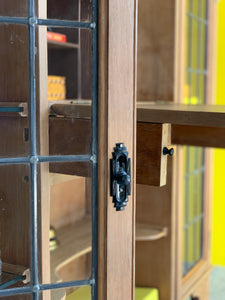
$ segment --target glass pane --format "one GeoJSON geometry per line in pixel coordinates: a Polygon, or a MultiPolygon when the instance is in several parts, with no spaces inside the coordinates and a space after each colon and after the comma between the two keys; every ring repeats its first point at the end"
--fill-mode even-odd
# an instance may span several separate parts
{"type": "Polygon", "coordinates": [[[201,0],[201,14],[200,15],[202,19],[207,20],[207,7],[208,5],[207,4],[208,0],[201,0]]]}
{"type": "MultiPolygon", "coordinates": [[[[49,33],[53,34],[53,38],[47,39],[47,56],[48,66],[46,66],[46,72],[43,76],[43,80],[40,79],[42,92],[44,94],[40,98],[40,107],[49,107],[49,119],[45,118],[46,123],[46,135],[40,137],[44,139],[49,135],[49,152],[46,148],[42,155],[68,155],[91,154],[91,148],[92,135],[91,122],[92,98],[92,34],[90,30],[85,30],[62,28],[53,28],[49,29],[45,28],[45,32],[40,33],[44,35],[49,33]],[[54,40],[54,34],[59,34],[66,35],[67,42],[54,40]],[[45,90],[46,82],[48,80],[48,86],[45,90]]],[[[42,140],[41,145],[47,142],[42,140]]]]}
{"type": "Polygon", "coordinates": [[[27,26],[7,24],[0,24],[0,38],[1,42],[0,53],[0,64],[1,68],[0,77],[0,129],[1,127],[0,136],[1,144],[0,153],[0,157],[24,156],[29,154],[29,121],[27,109],[29,98],[29,75],[28,52],[28,31],[27,26]]]}
{"type": "Polygon", "coordinates": [[[192,8],[191,1],[193,0],[186,0],[186,12],[191,12],[191,6],[192,8]]]}
{"type": "Polygon", "coordinates": [[[30,282],[29,278],[30,260],[30,183],[30,171],[28,165],[0,165],[0,226],[1,230],[0,249],[1,254],[0,256],[2,263],[2,274],[0,288],[24,286],[30,282]]]}
{"type": "Polygon", "coordinates": [[[206,25],[202,23],[201,26],[200,31],[201,29],[200,38],[199,36],[200,41],[201,51],[199,66],[201,70],[205,70],[207,69],[206,62],[206,44],[207,42],[206,37],[206,33],[207,27],[206,25]]]}
{"type": "Polygon", "coordinates": [[[80,300],[78,299],[87,300],[91,300],[91,287],[89,286],[83,286],[85,287],[81,287],[77,289],[71,293],[68,293],[67,298],[66,296],[66,300],[80,300]]]}
{"type": "Polygon", "coordinates": [[[204,164],[204,152],[202,148],[196,147],[185,147],[185,151],[184,151],[186,163],[185,175],[184,190],[184,197],[185,201],[184,210],[184,224],[183,247],[183,275],[186,275],[189,270],[200,260],[202,253],[202,233],[203,208],[202,204],[203,194],[203,188],[204,164]]]}
{"type": "Polygon", "coordinates": [[[199,82],[199,93],[200,103],[204,103],[205,101],[205,94],[206,90],[205,92],[206,86],[206,76],[204,75],[200,75],[199,82]]]}
{"type": "Polygon", "coordinates": [[[58,289],[49,291],[45,291],[40,294],[42,296],[49,296],[50,294],[50,299],[53,300],[59,300],[63,299],[68,300],[91,300],[91,287],[89,286],[84,286],[80,287],[73,287],[61,289],[58,289]]]}
{"type": "Polygon", "coordinates": [[[28,15],[28,0],[19,0],[21,1],[15,0],[1,0],[0,11],[0,16],[20,17],[27,17],[28,15]]]}
{"type": "Polygon", "coordinates": [[[191,98],[189,100],[190,102],[189,103],[193,105],[198,103],[197,90],[197,80],[198,74],[197,74],[194,72],[192,72],[190,78],[191,76],[190,92],[191,98]]]}
{"type": "Polygon", "coordinates": [[[60,19],[76,21],[81,21],[83,22],[92,20],[92,0],[71,0],[67,1],[55,0],[48,0],[47,3],[47,17],[50,19],[60,19]]]}
{"type": "MultiPolygon", "coordinates": [[[[47,179],[50,193],[50,199],[45,199],[46,208],[51,207],[45,220],[45,226],[46,238],[49,234],[49,239],[45,241],[45,248],[47,252],[44,256],[48,257],[50,252],[49,262],[45,263],[43,283],[62,281],[70,281],[88,279],[91,277],[91,269],[92,261],[91,254],[92,232],[92,220],[91,216],[92,212],[91,187],[92,182],[91,177],[91,163],[76,162],[74,163],[51,163],[49,169],[48,177],[44,184],[47,184],[47,179]],[[51,278],[47,278],[47,273],[51,274],[51,278]],[[47,225],[46,219],[49,220],[47,225]]],[[[44,167],[47,169],[48,165],[44,163],[44,167]]]]}
{"type": "MultiPolygon", "coordinates": [[[[200,259],[202,255],[202,243],[203,221],[204,216],[203,211],[203,201],[204,163],[204,150],[196,147],[184,147],[184,175],[183,214],[184,218],[183,237],[183,275],[186,275],[189,271],[200,259]]],[[[188,17],[186,23],[187,30],[186,37],[186,76],[185,83],[186,83],[184,99],[184,103],[193,104],[193,105],[206,102],[206,75],[207,71],[206,58],[206,42],[207,26],[204,20],[206,18],[207,0],[191,1],[187,1],[187,13],[188,17]]]]}
{"type": "Polygon", "coordinates": [[[192,0],[192,14],[196,16],[198,16],[198,8],[199,0],[192,0]]]}
{"type": "Polygon", "coordinates": [[[191,57],[192,57],[191,66],[192,69],[195,70],[198,68],[198,50],[199,46],[198,41],[199,36],[198,35],[198,21],[196,19],[192,18],[192,24],[191,41],[191,46],[189,52],[190,50],[192,54],[191,57]]]}

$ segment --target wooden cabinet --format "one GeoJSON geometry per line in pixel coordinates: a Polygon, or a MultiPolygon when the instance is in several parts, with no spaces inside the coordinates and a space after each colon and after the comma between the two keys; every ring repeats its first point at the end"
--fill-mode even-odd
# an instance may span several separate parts
{"type": "MultiPolygon", "coordinates": [[[[194,75],[200,81],[196,74],[206,75],[204,98],[213,99],[213,32],[215,4],[212,0],[198,2],[208,3],[207,21],[190,10],[186,11],[188,0],[148,0],[132,1],[126,0],[98,1],[98,25],[96,17],[96,1],[36,1],[36,7],[31,5],[28,18],[28,4],[23,3],[27,13],[21,13],[21,2],[14,5],[5,2],[0,21],[0,34],[2,41],[0,56],[4,72],[0,73],[1,90],[0,95],[0,120],[1,126],[0,137],[3,142],[0,151],[0,201],[1,255],[3,262],[20,268],[20,273],[30,269],[32,281],[22,290],[25,282],[20,283],[17,290],[0,290],[0,296],[11,296],[15,292],[17,298],[29,299],[31,295],[45,299],[61,299],[75,291],[79,285],[92,285],[92,300],[134,299],[134,286],[158,288],[160,300],[186,299],[195,295],[206,299],[204,285],[208,283],[209,259],[210,198],[204,197],[204,221],[201,228],[203,242],[197,263],[183,276],[184,205],[181,179],[184,166],[184,152],[181,145],[212,146],[224,146],[224,139],[214,139],[224,135],[224,107],[209,107],[204,104],[197,106],[179,103],[192,88],[185,81],[185,71],[191,73],[187,61],[186,20],[191,17],[208,26],[204,42],[208,50],[207,70],[194,70],[194,75]],[[131,195],[124,211],[116,211],[110,195],[110,161],[116,143],[125,143],[131,159],[131,195]],[[66,99],[61,101],[48,101],[47,74],[66,77],[66,99]],[[46,41],[47,29],[67,35],[67,43],[46,41]],[[57,249],[49,251],[49,235],[50,225],[55,228],[57,249]],[[163,155],[163,148],[176,144],[174,157],[163,155]],[[11,19],[12,11],[18,16],[25,19],[11,19]],[[27,297],[18,294],[27,292],[27,297]]],[[[207,168],[210,164],[209,155],[204,151],[208,161],[207,168]]],[[[201,98],[193,94],[190,98],[201,98]]],[[[205,182],[209,178],[206,171],[205,182]]],[[[205,194],[211,195],[208,189],[205,194]]]]}
{"type": "MultiPolygon", "coordinates": [[[[13,4],[6,2],[0,8],[0,32],[2,43],[0,60],[3,72],[0,76],[1,88],[0,122],[5,130],[1,130],[2,147],[0,151],[1,205],[1,238],[0,249],[3,262],[15,266],[21,265],[30,270],[31,278],[29,282],[22,282],[24,267],[18,284],[13,285],[6,279],[9,289],[0,291],[0,296],[9,299],[63,299],[81,285],[90,285],[92,289],[92,299],[132,299],[134,282],[134,212],[135,142],[136,121],[135,98],[135,23],[136,3],[128,1],[100,1],[99,6],[96,1],[66,1],[32,1],[13,4]],[[115,147],[118,142],[124,143],[128,150],[132,165],[131,174],[131,194],[124,213],[116,211],[110,195],[110,160],[115,147]],[[56,102],[48,100],[47,75],[62,76],[66,78],[66,99],[56,102]],[[60,104],[80,112],[79,104],[86,105],[88,117],[83,114],[66,116],[52,111],[51,108],[60,104]],[[47,29],[67,36],[67,43],[47,41],[47,29]],[[50,252],[50,225],[55,228],[57,248],[50,252]],[[122,19],[124,23],[122,29],[120,25],[122,19]],[[127,126],[123,127],[125,118],[127,126]]],[[[145,228],[139,226],[140,238],[147,238],[145,228]]],[[[154,234],[158,234],[157,227],[154,234]]]]}
{"type": "MultiPolygon", "coordinates": [[[[174,157],[168,157],[166,185],[159,187],[148,186],[146,181],[137,185],[136,217],[138,222],[166,227],[168,232],[167,236],[154,242],[136,242],[136,285],[156,287],[159,289],[159,296],[162,300],[186,299],[192,295],[206,300],[208,296],[207,289],[203,289],[208,279],[203,279],[203,274],[208,274],[210,267],[210,208],[211,198],[210,181],[212,161],[210,157],[210,150],[197,148],[187,148],[181,145],[192,145],[206,147],[215,147],[219,145],[219,138],[215,144],[209,130],[215,130],[215,137],[223,126],[218,117],[213,118],[213,111],[218,112],[224,108],[208,106],[214,102],[214,76],[215,52],[214,45],[216,24],[215,20],[216,6],[214,1],[172,1],[139,1],[137,66],[137,115],[138,127],[146,123],[167,123],[171,124],[171,142],[175,146],[174,157]],[[195,177],[189,171],[197,172],[204,170],[201,176],[195,177]],[[191,152],[199,156],[199,171],[196,171],[198,163],[191,152]],[[204,91],[199,89],[201,81],[205,87],[204,91]],[[201,185],[204,180],[204,191],[201,185]],[[198,258],[192,259],[197,254],[198,258]],[[196,164],[194,168],[190,165],[196,164]]],[[[155,137],[150,134],[145,138],[150,145],[155,137]]],[[[148,160],[155,159],[150,154],[148,160]]]]}

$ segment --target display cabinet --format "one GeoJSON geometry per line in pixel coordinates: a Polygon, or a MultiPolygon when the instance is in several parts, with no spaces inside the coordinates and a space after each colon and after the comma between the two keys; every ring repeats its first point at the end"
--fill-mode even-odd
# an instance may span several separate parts
{"type": "MultiPolygon", "coordinates": [[[[72,0],[65,3],[61,1],[24,1],[16,3],[9,1],[3,1],[0,6],[0,35],[2,39],[0,59],[3,72],[0,76],[1,87],[0,98],[0,121],[2,125],[0,136],[3,146],[0,151],[1,205],[1,216],[0,220],[1,236],[0,248],[4,274],[10,265],[14,278],[4,277],[4,285],[1,284],[0,297],[11,299],[63,299],[83,285],[90,286],[89,293],[90,299],[124,299],[133,297],[134,270],[134,179],[135,153],[134,149],[135,125],[135,25],[136,4],[129,1],[78,1],[72,0]],[[129,176],[131,184],[129,201],[124,212],[118,212],[114,206],[109,186],[110,178],[110,160],[117,143],[123,144],[127,147],[132,166],[129,176]],[[61,84],[66,92],[65,99],[57,100],[48,100],[48,75],[61,77],[61,84]],[[56,37],[63,37],[64,41],[47,40],[47,32],[56,37]],[[56,112],[61,104],[69,114],[56,112]],[[127,126],[121,131],[125,117],[127,126]],[[118,99],[124,98],[122,105],[118,99]],[[124,23],[121,31],[121,19],[124,23]],[[123,10],[124,5],[130,9],[123,10]],[[122,64],[119,75],[117,71],[122,64]]],[[[147,237],[142,227],[140,227],[140,238],[147,237]]]]}
{"type": "MultiPolygon", "coordinates": [[[[171,143],[174,147],[174,156],[168,158],[167,175],[164,168],[157,171],[167,179],[165,185],[155,181],[155,187],[147,185],[147,181],[137,185],[137,222],[152,223],[156,225],[166,227],[168,232],[167,236],[151,243],[136,243],[136,285],[158,287],[160,299],[185,299],[189,298],[208,299],[206,283],[209,279],[210,267],[210,223],[212,175],[212,161],[207,147],[219,147],[218,137],[215,142],[210,130],[215,132],[223,130],[215,127],[224,127],[219,120],[223,108],[208,105],[214,102],[214,85],[216,21],[216,5],[214,1],[165,1],[139,1],[137,68],[137,118],[138,122],[137,133],[137,146],[143,135],[139,122],[147,128],[154,128],[152,123],[171,124],[171,143]],[[199,148],[193,146],[206,147],[199,148]]],[[[162,161],[160,157],[153,156],[151,152],[148,159],[162,161]]],[[[147,143],[151,144],[153,135],[149,134],[149,139],[147,143]]],[[[161,157],[163,157],[162,145],[161,147],[161,157]]]]}
{"type": "Polygon", "coordinates": [[[182,146],[224,147],[224,107],[207,106],[213,102],[214,63],[215,11],[216,4],[211,0],[194,1],[159,0],[121,1],[71,0],[65,3],[61,1],[23,1],[16,4],[6,0],[0,7],[0,35],[2,42],[0,57],[3,72],[0,73],[0,115],[2,148],[0,146],[0,224],[1,232],[0,247],[4,270],[10,267],[15,277],[4,280],[0,296],[9,299],[63,299],[84,285],[92,286],[88,291],[91,300],[134,299],[134,286],[158,288],[160,300],[198,298],[207,299],[207,291],[204,287],[208,282],[210,270],[209,257],[210,199],[210,153],[205,150],[192,149],[182,146]],[[119,161],[120,173],[113,177],[110,166],[113,151],[124,150],[124,144],[131,159],[131,173],[121,174],[125,161],[119,161]],[[48,100],[48,75],[61,77],[66,99],[48,100]],[[110,183],[111,178],[116,181],[117,196],[124,197],[123,183],[127,194],[131,183],[130,195],[117,207],[110,183]],[[207,188],[202,196],[182,197],[197,183],[196,188],[201,191],[203,179],[207,188]],[[47,31],[54,35],[60,34],[64,41],[47,40],[47,31]],[[185,167],[187,181],[185,186],[182,179],[185,167]],[[201,174],[193,179],[191,172],[196,174],[199,169],[201,174]],[[192,164],[192,170],[186,163],[188,156],[192,164]],[[175,145],[173,158],[171,146],[175,145]],[[195,105],[198,99],[201,105],[195,105]]]}

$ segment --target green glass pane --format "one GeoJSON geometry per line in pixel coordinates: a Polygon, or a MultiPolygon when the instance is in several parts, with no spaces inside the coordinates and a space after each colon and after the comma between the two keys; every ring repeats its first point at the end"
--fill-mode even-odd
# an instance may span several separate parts
{"type": "Polygon", "coordinates": [[[200,32],[201,32],[200,37],[201,54],[200,57],[199,67],[201,70],[205,70],[206,68],[206,45],[207,47],[206,42],[206,25],[202,23],[201,23],[200,27],[201,25],[200,32]]]}
{"type": "Polygon", "coordinates": [[[199,95],[200,103],[205,103],[205,93],[206,83],[206,79],[204,74],[201,74],[199,80],[199,95]]]}
{"type": "Polygon", "coordinates": [[[190,55],[189,48],[190,43],[190,39],[191,25],[191,20],[189,16],[186,16],[186,54],[185,52],[186,56],[186,67],[190,67],[190,61],[189,63],[190,57],[189,59],[190,55]]]}
{"type": "Polygon", "coordinates": [[[198,62],[197,64],[198,58],[198,51],[199,47],[198,38],[198,21],[196,19],[192,19],[192,32],[191,43],[191,47],[190,51],[192,51],[191,54],[191,68],[193,69],[197,69],[198,67],[198,62]]]}
{"type": "Polygon", "coordinates": [[[193,0],[192,3],[192,14],[196,16],[198,16],[198,10],[199,4],[199,0],[193,0]]]}
{"type": "Polygon", "coordinates": [[[206,20],[207,18],[207,4],[208,0],[201,0],[201,18],[206,20]]]}
{"type": "Polygon", "coordinates": [[[191,79],[190,94],[190,101],[189,99],[190,105],[191,103],[193,105],[198,104],[197,89],[197,75],[196,73],[192,73],[191,75],[191,79]]]}
{"type": "Polygon", "coordinates": [[[191,7],[191,3],[189,3],[193,0],[187,0],[186,3],[186,12],[190,12],[191,7]]]}

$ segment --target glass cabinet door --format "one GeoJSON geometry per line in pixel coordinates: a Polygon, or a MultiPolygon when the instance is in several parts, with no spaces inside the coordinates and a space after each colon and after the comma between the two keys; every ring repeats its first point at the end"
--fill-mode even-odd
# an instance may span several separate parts
{"type": "MultiPolygon", "coordinates": [[[[128,9],[124,10],[122,1],[107,1],[99,4],[97,0],[43,1],[30,0],[16,1],[7,0],[0,3],[0,35],[1,39],[0,56],[1,73],[0,78],[0,137],[2,142],[0,149],[0,253],[1,262],[0,299],[77,299],[108,300],[132,298],[134,282],[134,193],[133,182],[134,178],[135,96],[135,3],[125,0],[128,9]],[[131,195],[125,198],[123,210],[118,210],[110,190],[110,160],[116,147],[122,148],[123,143],[131,159],[131,195]],[[123,19],[123,26],[119,25],[123,19]]],[[[123,192],[117,185],[117,194],[123,197],[123,192]]],[[[120,161],[121,168],[124,161],[120,161]]]]}
{"type": "MultiPolygon", "coordinates": [[[[199,262],[202,257],[203,243],[204,207],[204,185],[205,157],[203,148],[195,147],[184,147],[184,156],[183,193],[183,223],[183,277],[199,262]]],[[[208,20],[208,1],[196,1],[188,0],[186,3],[186,49],[185,82],[185,87],[184,104],[202,104],[206,102],[207,67],[207,42],[208,20]]]]}

